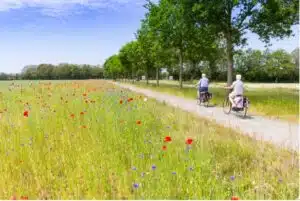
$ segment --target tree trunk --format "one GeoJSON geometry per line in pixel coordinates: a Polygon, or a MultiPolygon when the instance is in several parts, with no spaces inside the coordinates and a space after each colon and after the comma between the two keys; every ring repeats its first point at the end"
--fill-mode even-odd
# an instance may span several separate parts
{"type": "Polygon", "coordinates": [[[211,80],[215,80],[216,78],[216,68],[215,61],[211,60],[209,62],[210,74],[210,78],[211,80]]]}
{"type": "Polygon", "coordinates": [[[227,60],[227,84],[229,87],[232,83],[233,71],[233,51],[232,38],[231,31],[229,31],[226,35],[226,44],[227,48],[226,46],[227,60]]]}
{"type": "Polygon", "coordinates": [[[131,80],[132,78],[132,83],[134,83],[134,71],[132,67],[131,80]]]}
{"type": "Polygon", "coordinates": [[[159,86],[159,68],[156,68],[156,85],[159,86]]]}
{"type": "Polygon", "coordinates": [[[180,89],[184,88],[183,87],[182,79],[183,67],[183,56],[181,48],[179,51],[179,59],[180,65],[179,69],[180,67],[179,72],[179,81],[180,89]]]}
{"type": "Polygon", "coordinates": [[[148,69],[146,69],[146,74],[145,72],[146,76],[145,74],[146,78],[146,83],[148,86],[149,82],[148,73],[148,69]]]}

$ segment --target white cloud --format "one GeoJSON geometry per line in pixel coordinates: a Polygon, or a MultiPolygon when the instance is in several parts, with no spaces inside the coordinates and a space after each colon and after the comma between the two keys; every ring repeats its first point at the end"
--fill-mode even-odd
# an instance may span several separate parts
{"type": "Polygon", "coordinates": [[[140,4],[146,1],[142,0],[0,0],[0,11],[7,11],[15,9],[28,8],[35,8],[39,10],[43,14],[49,16],[55,17],[68,15],[72,14],[81,14],[81,8],[98,9],[108,8],[115,9],[123,5],[130,4],[140,4]]]}

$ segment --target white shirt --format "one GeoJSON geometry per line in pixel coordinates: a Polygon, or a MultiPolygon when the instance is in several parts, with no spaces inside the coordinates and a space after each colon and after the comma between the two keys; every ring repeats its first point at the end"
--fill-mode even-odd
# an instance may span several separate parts
{"type": "Polygon", "coordinates": [[[209,80],[205,77],[206,78],[201,78],[199,81],[199,85],[200,89],[202,87],[208,87],[209,83],[209,80]]]}
{"type": "Polygon", "coordinates": [[[243,95],[244,88],[243,86],[243,82],[241,80],[237,80],[233,82],[231,86],[233,89],[233,93],[235,93],[237,95],[243,95]]]}

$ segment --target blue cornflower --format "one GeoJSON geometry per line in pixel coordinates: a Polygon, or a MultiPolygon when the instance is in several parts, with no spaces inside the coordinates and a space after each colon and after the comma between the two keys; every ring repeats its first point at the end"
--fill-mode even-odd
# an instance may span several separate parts
{"type": "Polygon", "coordinates": [[[230,176],[230,180],[232,181],[235,180],[235,176],[230,176]]]}
{"type": "Polygon", "coordinates": [[[156,166],[154,165],[152,165],[152,170],[155,170],[156,168],[156,166]]]}
{"type": "Polygon", "coordinates": [[[134,183],[133,186],[133,187],[137,189],[139,186],[139,184],[138,183],[134,183]]]}

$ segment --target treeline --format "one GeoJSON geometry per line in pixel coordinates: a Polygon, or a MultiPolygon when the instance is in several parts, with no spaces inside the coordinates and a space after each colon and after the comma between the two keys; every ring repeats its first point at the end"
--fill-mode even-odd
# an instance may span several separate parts
{"type": "Polygon", "coordinates": [[[119,53],[108,58],[104,65],[104,77],[116,79],[139,79],[143,74],[147,79],[155,78],[159,85],[159,78],[166,75],[161,75],[161,69],[167,69],[168,74],[179,80],[181,88],[183,80],[198,78],[201,72],[206,72],[212,80],[226,80],[229,85],[235,73],[240,71],[248,81],[272,82],[292,82],[297,80],[299,65],[296,61],[296,53],[290,54],[282,50],[271,52],[254,50],[240,51],[246,44],[245,32],[250,31],[257,34],[262,41],[268,44],[271,38],[277,38],[281,39],[292,34],[291,27],[299,22],[299,0],[281,1],[267,1],[261,0],[255,1],[233,0],[220,1],[206,0],[189,1],[183,0],[159,0],[158,4],[147,0],[145,7],[147,11],[136,34],[136,40],[127,43],[120,49],[119,53]]]}
{"type": "Polygon", "coordinates": [[[29,80],[45,80],[80,79],[99,79],[103,78],[103,68],[86,64],[82,65],[73,64],[69,64],[64,64],[54,65],[50,64],[30,65],[24,67],[21,73],[17,74],[3,74],[5,73],[0,74],[0,80],[22,79],[29,80]]]}

